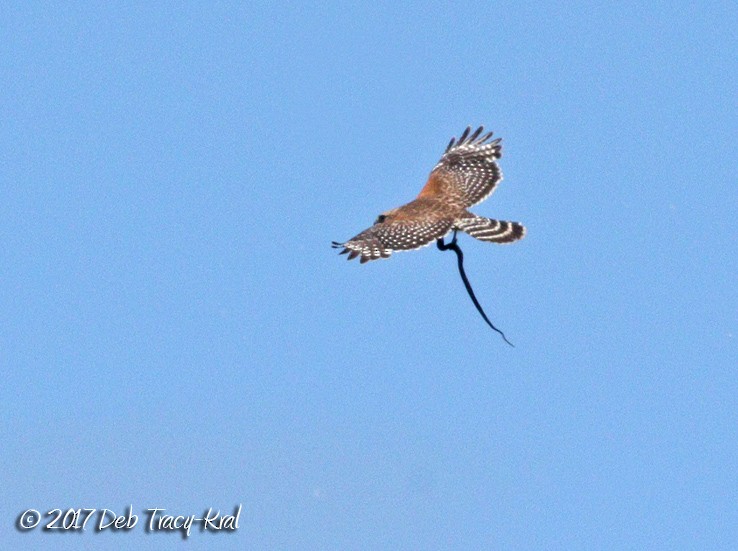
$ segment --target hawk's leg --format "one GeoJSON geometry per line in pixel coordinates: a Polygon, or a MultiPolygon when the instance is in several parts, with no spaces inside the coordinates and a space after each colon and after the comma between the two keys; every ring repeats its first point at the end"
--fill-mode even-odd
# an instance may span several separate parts
{"type": "Polygon", "coordinates": [[[500,334],[508,345],[515,347],[506,337],[503,332],[494,326],[488,318],[483,310],[474,293],[470,283],[465,273],[463,265],[463,253],[457,243],[457,231],[455,228],[452,240],[447,245],[442,238],[437,239],[437,246],[440,251],[452,250],[457,254],[458,267],[461,277],[466,289],[476,308],[487,324],[494,330],[500,334]]]}
{"type": "MultiPolygon", "coordinates": [[[[459,230],[453,229],[453,239],[449,244],[445,244],[443,237],[437,239],[437,246],[439,250],[443,251],[448,250],[454,248],[455,245],[458,250],[457,241],[457,231],[459,230]]],[[[462,254],[459,248],[459,252],[456,254],[460,254],[463,258],[463,252],[462,254]]]]}

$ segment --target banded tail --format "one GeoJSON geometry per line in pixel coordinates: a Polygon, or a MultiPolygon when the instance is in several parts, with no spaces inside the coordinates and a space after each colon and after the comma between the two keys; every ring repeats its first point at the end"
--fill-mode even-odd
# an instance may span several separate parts
{"type": "Polygon", "coordinates": [[[454,226],[477,239],[483,241],[501,244],[511,243],[521,239],[525,236],[526,230],[522,224],[516,222],[496,220],[474,215],[470,217],[459,219],[454,226]]]}

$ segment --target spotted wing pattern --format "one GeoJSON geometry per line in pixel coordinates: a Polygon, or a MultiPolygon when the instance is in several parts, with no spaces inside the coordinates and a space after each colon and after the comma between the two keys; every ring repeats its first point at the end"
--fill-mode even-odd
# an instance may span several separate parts
{"type": "Polygon", "coordinates": [[[459,219],[454,226],[475,238],[483,241],[504,244],[513,242],[523,238],[526,232],[525,227],[517,222],[503,221],[478,216],[459,219]]]}
{"type": "Polygon", "coordinates": [[[502,157],[501,138],[489,141],[493,133],[482,134],[484,130],[481,126],[471,134],[471,127],[467,128],[458,140],[452,139],[442,157],[432,171],[428,183],[424,189],[446,197],[451,201],[459,202],[460,206],[468,208],[487,198],[502,179],[502,172],[496,161],[502,157]]]}
{"type": "Polygon", "coordinates": [[[382,258],[388,258],[393,251],[413,250],[423,247],[444,236],[451,230],[452,220],[419,220],[401,220],[377,223],[348,241],[344,243],[333,242],[333,248],[343,248],[340,254],[348,254],[349,260],[360,256],[361,263],[382,258]]]}

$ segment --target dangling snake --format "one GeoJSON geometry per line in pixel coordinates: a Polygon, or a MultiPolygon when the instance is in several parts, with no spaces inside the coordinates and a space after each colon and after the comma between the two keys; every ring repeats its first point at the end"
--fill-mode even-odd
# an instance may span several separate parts
{"type": "Polygon", "coordinates": [[[461,277],[466,289],[476,308],[486,323],[495,331],[500,334],[506,343],[513,347],[515,346],[508,340],[503,332],[491,323],[477,299],[474,293],[470,283],[465,273],[463,265],[463,253],[457,243],[457,230],[454,230],[453,238],[447,245],[442,238],[438,239],[436,243],[439,250],[443,251],[452,250],[457,254],[458,266],[461,277]]]}

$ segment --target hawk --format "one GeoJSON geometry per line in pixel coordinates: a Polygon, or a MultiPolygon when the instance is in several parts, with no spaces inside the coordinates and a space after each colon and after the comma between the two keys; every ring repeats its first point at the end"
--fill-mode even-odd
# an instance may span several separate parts
{"type": "Polygon", "coordinates": [[[481,241],[504,244],[513,242],[523,238],[527,230],[521,223],[491,219],[475,215],[467,209],[489,197],[502,179],[502,173],[497,162],[502,156],[501,138],[490,141],[493,132],[483,134],[484,130],[482,126],[472,133],[468,126],[459,139],[452,138],[440,160],[433,169],[425,186],[413,201],[379,215],[373,225],[344,243],[333,242],[333,248],[343,248],[340,254],[348,254],[348,260],[359,257],[361,263],[388,257],[395,251],[413,250],[426,246],[443,237],[451,231],[462,231],[481,241]]]}

